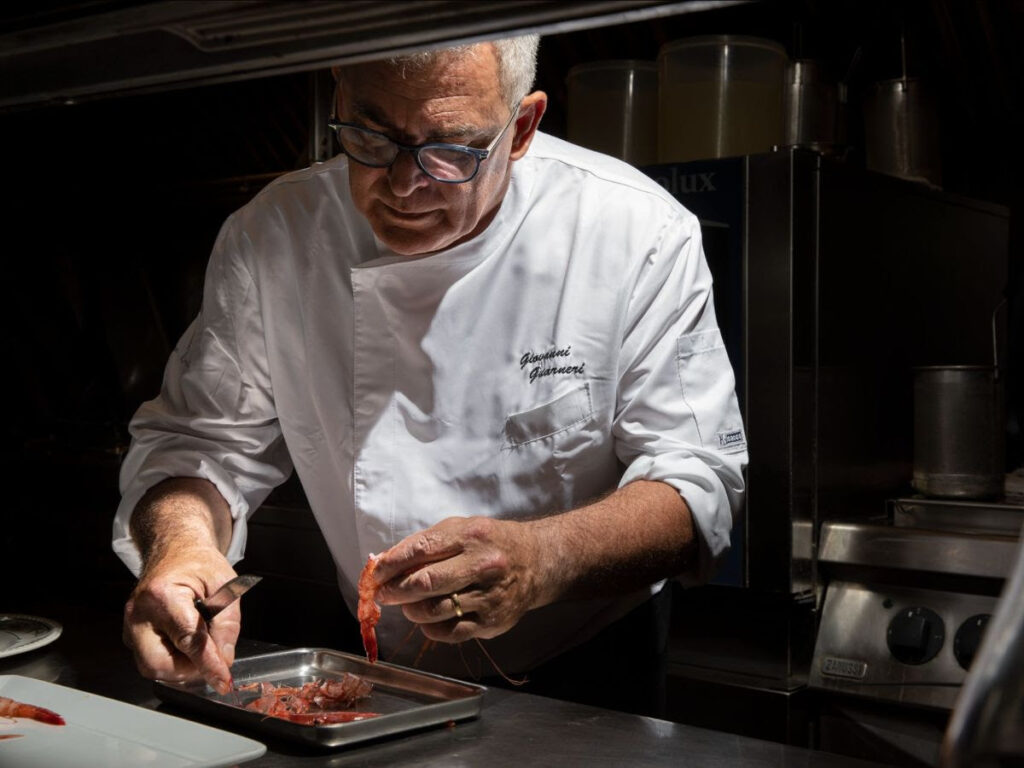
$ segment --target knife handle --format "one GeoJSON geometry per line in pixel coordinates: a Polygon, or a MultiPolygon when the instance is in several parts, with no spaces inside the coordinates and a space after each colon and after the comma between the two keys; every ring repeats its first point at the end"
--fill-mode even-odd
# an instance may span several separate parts
{"type": "Polygon", "coordinates": [[[198,597],[194,599],[194,606],[207,624],[211,623],[213,619],[213,615],[210,610],[202,600],[198,597]]]}

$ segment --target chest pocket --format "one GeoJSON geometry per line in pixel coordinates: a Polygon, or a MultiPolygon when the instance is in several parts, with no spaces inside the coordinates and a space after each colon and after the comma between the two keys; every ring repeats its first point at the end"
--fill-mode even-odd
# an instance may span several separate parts
{"type": "Polygon", "coordinates": [[[529,410],[512,414],[507,417],[504,430],[505,444],[506,448],[515,448],[572,430],[586,423],[592,418],[593,412],[589,382],[565,393],[554,400],[529,410]]]}

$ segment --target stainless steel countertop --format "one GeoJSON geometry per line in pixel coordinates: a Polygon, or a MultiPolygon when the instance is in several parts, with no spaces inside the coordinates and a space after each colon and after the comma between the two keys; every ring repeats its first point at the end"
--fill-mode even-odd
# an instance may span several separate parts
{"type": "MultiPolygon", "coordinates": [[[[288,743],[279,743],[247,733],[267,744],[268,753],[243,765],[257,768],[284,766],[366,766],[394,768],[401,766],[493,766],[556,765],[560,768],[575,766],[681,766],[745,768],[763,767],[840,768],[875,765],[839,756],[516,692],[492,689],[485,694],[482,712],[478,719],[334,751],[314,751],[288,743]]],[[[90,615],[80,607],[40,609],[32,606],[12,606],[12,611],[43,616],[63,623],[62,637],[45,648],[0,660],[0,674],[16,674],[40,679],[187,718],[191,713],[171,709],[156,698],[151,683],[137,675],[129,652],[121,643],[119,615],[90,615]]],[[[239,655],[261,652],[275,647],[243,640],[239,645],[239,655]]]]}

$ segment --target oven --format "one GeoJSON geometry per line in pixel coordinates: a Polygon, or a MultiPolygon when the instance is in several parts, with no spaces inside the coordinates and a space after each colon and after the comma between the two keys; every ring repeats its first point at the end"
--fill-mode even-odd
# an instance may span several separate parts
{"type": "Polygon", "coordinates": [[[1008,495],[997,501],[964,501],[909,497],[889,500],[884,520],[824,523],[818,562],[826,586],[808,684],[816,700],[814,726],[816,745],[822,749],[901,766],[932,766],[938,764],[942,740],[968,673],[976,658],[1003,589],[1017,559],[1024,516],[1024,496],[1014,490],[1015,478],[1011,476],[1008,495]]]}

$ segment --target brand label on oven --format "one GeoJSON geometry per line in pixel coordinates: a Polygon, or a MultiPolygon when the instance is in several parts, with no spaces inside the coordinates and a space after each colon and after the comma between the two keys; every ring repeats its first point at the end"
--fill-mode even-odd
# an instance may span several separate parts
{"type": "Polygon", "coordinates": [[[847,659],[836,657],[826,657],[822,660],[821,671],[823,675],[860,680],[865,677],[867,670],[867,663],[862,661],[847,659]]]}

